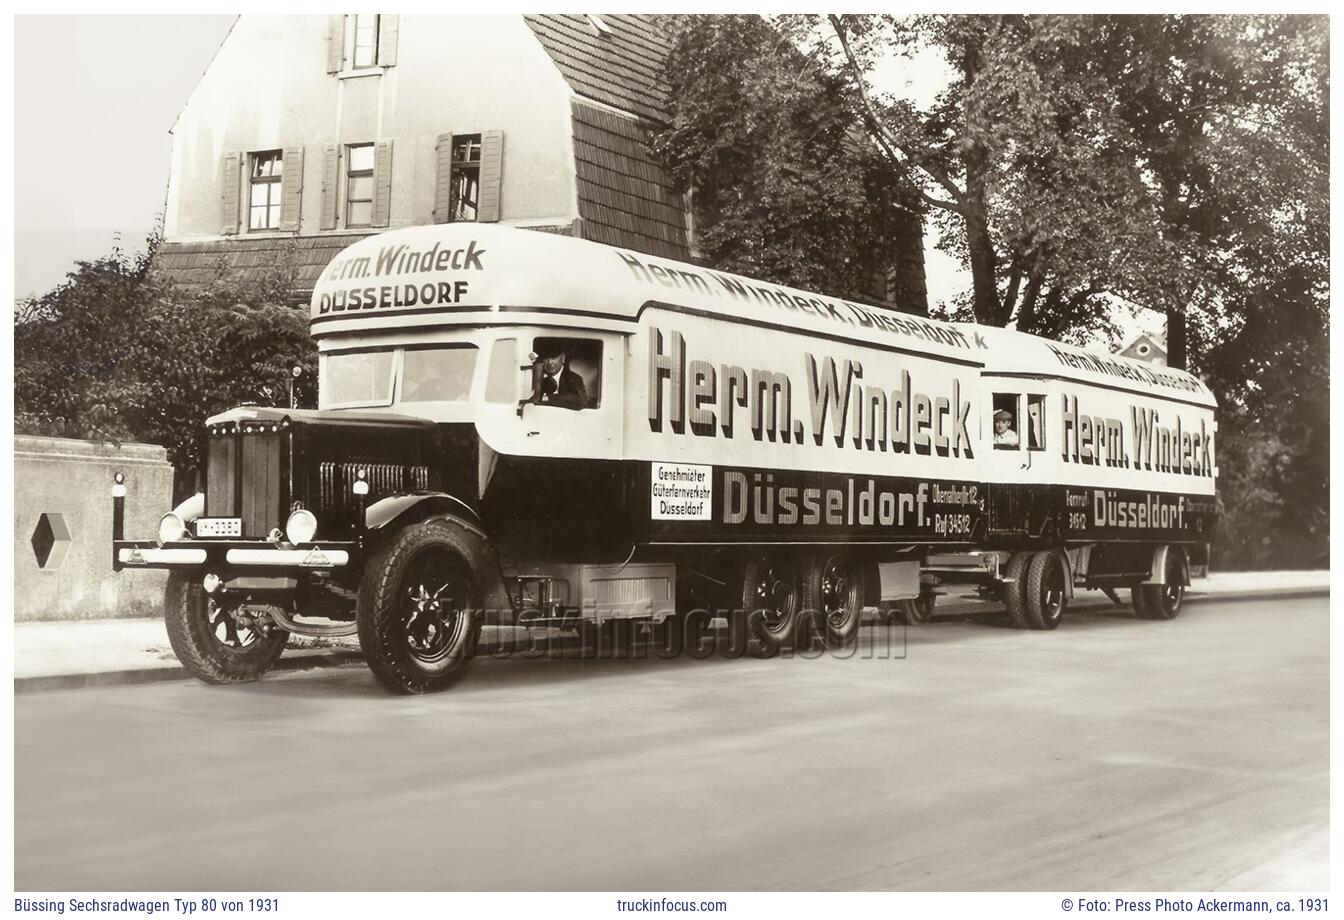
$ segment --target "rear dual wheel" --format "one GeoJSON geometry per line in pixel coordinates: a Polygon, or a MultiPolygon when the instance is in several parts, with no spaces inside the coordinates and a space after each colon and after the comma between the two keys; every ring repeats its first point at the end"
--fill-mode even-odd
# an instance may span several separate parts
{"type": "Polygon", "coordinates": [[[748,633],[755,642],[757,655],[770,658],[784,650],[809,645],[814,628],[813,618],[806,613],[804,606],[804,571],[799,558],[783,553],[750,559],[744,567],[742,581],[741,610],[745,617],[748,633]]]}
{"type": "Polygon", "coordinates": [[[1181,584],[1183,573],[1180,556],[1175,548],[1169,548],[1166,555],[1164,584],[1158,585],[1134,584],[1131,588],[1131,598],[1136,616],[1143,619],[1158,620],[1171,620],[1178,616],[1182,608],[1186,587],[1181,584]]]}
{"type": "Polygon", "coordinates": [[[856,641],[860,625],[863,596],[863,571],[855,557],[848,553],[825,551],[814,557],[809,566],[804,599],[804,609],[814,612],[824,644],[830,648],[843,648],[856,641]]]}
{"type": "Polygon", "coordinates": [[[1038,630],[1053,630],[1061,624],[1067,604],[1067,555],[1057,550],[1015,553],[1010,559],[1004,573],[1010,581],[1004,585],[1004,600],[1010,622],[1015,628],[1028,628],[1038,630]]]}

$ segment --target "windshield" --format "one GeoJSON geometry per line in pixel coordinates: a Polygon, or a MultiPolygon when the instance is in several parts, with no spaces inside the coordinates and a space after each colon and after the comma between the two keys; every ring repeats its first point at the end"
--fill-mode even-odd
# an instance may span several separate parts
{"type": "Polygon", "coordinates": [[[394,355],[392,350],[338,353],[327,356],[325,375],[322,381],[324,400],[328,405],[383,406],[391,404],[394,355]]]}
{"type": "Polygon", "coordinates": [[[400,390],[399,402],[466,401],[470,394],[477,348],[470,345],[449,346],[406,349],[403,356],[402,385],[400,390]]]}

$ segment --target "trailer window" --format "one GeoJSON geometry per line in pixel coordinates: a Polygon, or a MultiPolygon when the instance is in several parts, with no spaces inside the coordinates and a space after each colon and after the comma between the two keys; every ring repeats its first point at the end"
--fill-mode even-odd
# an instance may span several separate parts
{"type": "Polygon", "coordinates": [[[328,355],[325,362],[325,371],[321,383],[326,404],[332,406],[384,406],[392,404],[392,392],[394,353],[390,348],[385,350],[335,353],[328,355]]]}
{"type": "Polygon", "coordinates": [[[1020,408],[1021,398],[1020,394],[997,393],[993,395],[993,411],[992,424],[994,448],[1002,450],[1017,450],[1020,446],[1020,423],[1021,417],[1020,408]]]}
{"type": "Polygon", "coordinates": [[[528,401],[538,405],[575,409],[596,408],[600,405],[602,344],[599,340],[564,337],[538,337],[533,340],[532,351],[536,356],[532,369],[532,391],[528,401]]]}
{"type": "Polygon", "coordinates": [[[399,402],[459,402],[469,399],[477,351],[475,346],[466,344],[447,346],[407,348],[404,353],[399,402]]]}
{"type": "Polygon", "coordinates": [[[1029,450],[1040,451],[1045,450],[1045,395],[1029,394],[1027,398],[1027,446],[1029,450]]]}

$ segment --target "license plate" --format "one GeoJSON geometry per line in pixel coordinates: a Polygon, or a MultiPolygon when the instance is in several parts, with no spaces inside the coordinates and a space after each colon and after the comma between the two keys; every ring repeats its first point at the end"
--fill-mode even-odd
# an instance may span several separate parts
{"type": "Polygon", "coordinates": [[[198,537],[241,537],[241,518],[216,517],[212,518],[203,517],[196,520],[196,533],[198,537]]]}

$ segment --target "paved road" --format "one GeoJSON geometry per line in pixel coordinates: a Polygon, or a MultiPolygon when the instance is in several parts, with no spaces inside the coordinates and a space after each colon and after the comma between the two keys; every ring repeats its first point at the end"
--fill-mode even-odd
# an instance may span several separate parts
{"type": "Polygon", "coordinates": [[[1328,610],[1323,599],[1195,605],[1171,624],[1075,614],[1055,634],[1021,633],[988,625],[944,621],[911,633],[904,660],[484,661],[453,691],[429,698],[398,698],[381,692],[362,668],[289,673],[244,687],[212,688],[192,682],[26,694],[15,698],[15,884],[19,890],[618,889],[628,891],[775,889],[1322,889],[1328,882],[1328,610]]]}

